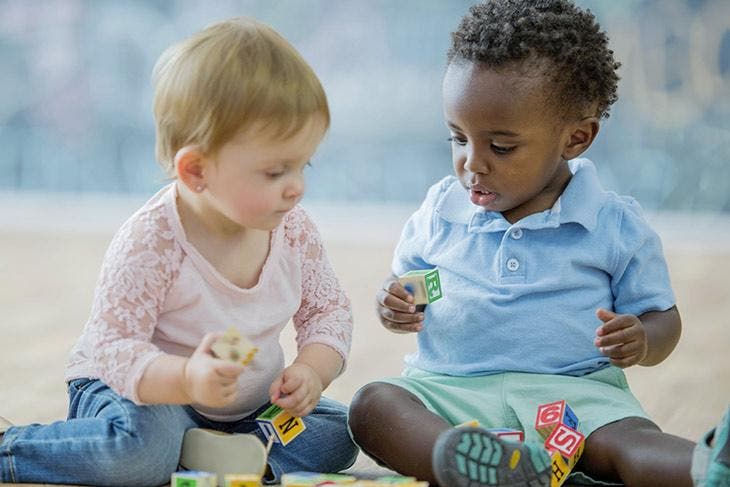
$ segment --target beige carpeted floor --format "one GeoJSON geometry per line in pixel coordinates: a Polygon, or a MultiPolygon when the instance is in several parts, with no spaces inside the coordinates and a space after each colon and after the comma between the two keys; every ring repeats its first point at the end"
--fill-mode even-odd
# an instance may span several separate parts
{"type": "MultiPolygon", "coordinates": [[[[99,266],[111,235],[110,224],[97,231],[80,230],[66,231],[62,225],[47,231],[6,224],[0,227],[0,358],[0,414],[17,424],[53,421],[65,417],[66,401],[63,373],[67,353],[86,319],[99,266]]],[[[647,410],[664,430],[693,440],[717,422],[730,401],[730,241],[727,237],[729,228],[714,229],[709,225],[699,228],[676,227],[669,217],[662,224],[666,252],[684,326],[683,336],[677,349],[664,363],[652,368],[633,367],[627,371],[632,388],[647,410]]],[[[358,226],[354,215],[327,216],[321,227],[332,263],[352,301],[356,323],[351,357],[347,371],[325,393],[347,404],[356,390],[367,382],[399,373],[403,355],[414,349],[414,336],[394,335],[383,330],[373,314],[374,294],[389,271],[389,263],[403,213],[384,217],[388,224],[378,225],[378,217],[372,217],[358,226]]],[[[373,463],[362,457],[356,466],[360,471],[378,472],[373,463]]],[[[294,349],[293,336],[288,332],[283,339],[290,358],[294,349]]],[[[727,218],[719,223],[725,228],[727,218]]]]}

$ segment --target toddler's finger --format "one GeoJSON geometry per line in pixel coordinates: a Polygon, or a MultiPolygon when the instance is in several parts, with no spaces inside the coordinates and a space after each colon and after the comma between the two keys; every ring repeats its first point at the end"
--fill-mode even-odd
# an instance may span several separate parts
{"type": "Polygon", "coordinates": [[[413,303],[413,298],[412,294],[407,291],[397,280],[386,281],[386,285],[384,288],[387,292],[389,294],[398,298],[404,302],[409,303],[413,303]]]}
{"type": "Polygon", "coordinates": [[[604,323],[613,319],[617,316],[617,314],[604,308],[600,308],[596,310],[596,315],[598,319],[604,322],[604,323]]]}
{"type": "Polygon", "coordinates": [[[407,312],[401,312],[394,310],[390,308],[385,307],[381,309],[381,316],[385,319],[391,322],[396,323],[406,324],[415,323],[419,322],[423,320],[423,313],[407,312]]]}
{"type": "Polygon", "coordinates": [[[221,394],[225,397],[229,397],[233,396],[235,397],[238,393],[238,387],[236,383],[228,385],[222,387],[221,390],[221,394]]]}
{"type": "Polygon", "coordinates": [[[416,313],[417,308],[415,304],[407,302],[400,298],[390,294],[386,294],[382,303],[384,307],[398,312],[405,313],[416,313]]]}
{"type": "Polygon", "coordinates": [[[194,352],[199,353],[213,354],[211,348],[214,342],[219,338],[223,336],[223,333],[217,332],[208,332],[203,338],[198,346],[194,352]]]}
{"type": "Polygon", "coordinates": [[[216,374],[225,379],[237,379],[245,369],[243,366],[229,362],[217,358],[217,362],[215,368],[216,374]]]}
{"type": "Polygon", "coordinates": [[[282,394],[281,390],[281,386],[283,381],[283,376],[281,373],[272,383],[269,389],[270,403],[275,404],[279,400],[282,394]]]}

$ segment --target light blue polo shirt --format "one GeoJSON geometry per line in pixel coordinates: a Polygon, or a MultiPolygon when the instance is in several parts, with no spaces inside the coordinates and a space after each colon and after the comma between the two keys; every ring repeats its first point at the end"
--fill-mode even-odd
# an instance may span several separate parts
{"type": "Polygon", "coordinates": [[[594,314],[601,307],[621,313],[639,315],[649,311],[670,309],[675,302],[659,236],[647,225],[636,200],[603,190],[592,162],[586,159],[577,159],[569,162],[573,177],[553,207],[511,224],[498,212],[485,211],[471,203],[465,190],[454,176],[448,176],[430,188],[425,200],[405,225],[393,261],[393,273],[400,275],[410,270],[438,267],[444,296],[426,307],[424,327],[418,336],[418,351],[406,357],[406,365],[442,374],[462,376],[493,374],[506,371],[582,375],[601,369],[610,363],[593,344],[596,329],[601,323],[594,314]]]}

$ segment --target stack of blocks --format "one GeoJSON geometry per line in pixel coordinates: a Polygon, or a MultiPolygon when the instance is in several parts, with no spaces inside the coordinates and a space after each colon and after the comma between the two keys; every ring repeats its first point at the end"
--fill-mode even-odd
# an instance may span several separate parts
{"type": "Polygon", "coordinates": [[[583,451],[585,437],[577,431],[578,425],[578,419],[566,402],[563,400],[538,406],[535,428],[544,440],[544,445],[551,459],[552,466],[551,479],[551,487],[557,487],[561,486],[579,459],[583,451]]]}
{"type": "Polygon", "coordinates": [[[285,446],[307,428],[302,419],[293,416],[277,405],[272,405],[256,418],[256,420],[260,428],[268,440],[280,443],[285,446]]]}
{"type": "Polygon", "coordinates": [[[409,271],[398,278],[398,280],[404,288],[414,296],[414,304],[419,305],[429,304],[443,297],[438,269],[434,268],[433,269],[409,271]]]}

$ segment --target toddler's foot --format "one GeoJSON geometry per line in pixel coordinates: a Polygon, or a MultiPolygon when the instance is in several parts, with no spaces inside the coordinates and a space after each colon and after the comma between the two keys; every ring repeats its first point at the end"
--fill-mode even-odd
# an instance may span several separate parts
{"type": "Polygon", "coordinates": [[[550,476],[551,460],[542,445],[513,442],[503,440],[481,428],[468,427],[452,428],[438,436],[433,452],[433,463],[434,473],[441,486],[456,487],[528,486],[533,487],[546,487],[550,485],[550,476]]]}
{"type": "Polygon", "coordinates": [[[180,462],[180,466],[187,470],[196,470],[217,473],[219,485],[223,485],[225,474],[254,474],[262,477],[266,471],[267,463],[267,455],[266,448],[256,435],[250,434],[229,434],[207,429],[194,428],[187,431],[184,437],[180,462]]]}
{"type": "Polygon", "coordinates": [[[692,463],[692,476],[696,487],[730,487],[730,441],[729,437],[730,425],[730,408],[728,408],[719,425],[714,429],[704,435],[695,448],[692,463]]]}

